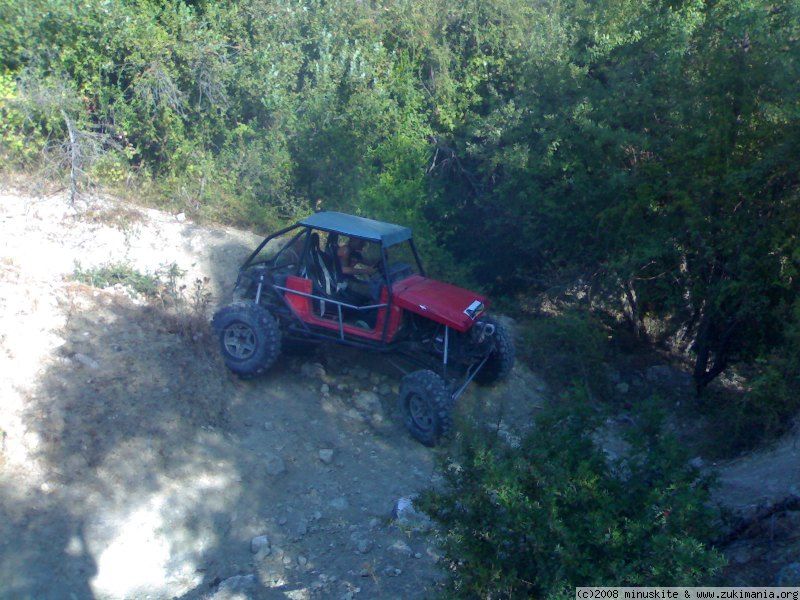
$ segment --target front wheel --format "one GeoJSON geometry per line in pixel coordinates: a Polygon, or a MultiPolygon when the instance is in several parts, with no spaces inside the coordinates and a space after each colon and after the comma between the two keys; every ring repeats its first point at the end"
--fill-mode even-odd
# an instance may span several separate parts
{"type": "Polygon", "coordinates": [[[481,370],[476,374],[475,381],[481,385],[490,385],[507,377],[512,370],[515,360],[515,347],[509,331],[498,321],[490,317],[479,319],[484,323],[493,326],[494,330],[492,338],[491,354],[481,370]]]}
{"type": "Polygon", "coordinates": [[[236,302],[219,310],[213,317],[212,324],[219,338],[220,348],[226,366],[233,372],[243,377],[251,377],[259,375],[272,366],[279,356],[281,348],[281,334],[277,321],[266,309],[251,302],[236,302]]]}
{"type": "Polygon", "coordinates": [[[403,378],[401,385],[399,400],[399,409],[406,427],[413,437],[426,446],[435,446],[443,436],[447,435],[452,428],[452,400],[444,380],[431,370],[419,370],[411,373],[403,378]]]}

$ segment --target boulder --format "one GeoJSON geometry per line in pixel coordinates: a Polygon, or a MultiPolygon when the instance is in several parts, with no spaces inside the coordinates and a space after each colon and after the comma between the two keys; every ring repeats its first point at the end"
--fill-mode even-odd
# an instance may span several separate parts
{"type": "Polygon", "coordinates": [[[425,531],[431,529],[432,525],[430,517],[421,511],[417,510],[413,505],[414,496],[400,497],[396,502],[392,512],[392,516],[400,526],[411,529],[415,531],[425,531]]]}
{"type": "Polygon", "coordinates": [[[267,535],[254,536],[251,540],[250,547],[252,553],[256,554],[260,552],[265,553],[270,549],[270,543],[269,539],[267,535]]]}

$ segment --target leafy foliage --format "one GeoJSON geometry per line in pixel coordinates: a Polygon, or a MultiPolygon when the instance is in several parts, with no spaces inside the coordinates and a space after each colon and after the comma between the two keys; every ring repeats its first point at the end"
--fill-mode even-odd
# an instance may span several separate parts
{"type": "Polygon", "coordinates": [[[515,451],[474,432],[462,446],[460,455],[446,466],[446,487],[423,496],[419,505],[440,523],[450,574],[450,594],[462,598],[571,597],[577,585],[695,585],[708,581],[725,562],[719,553],[708,546],[715,515],[708,507],[707,483],[688,463],[678,443],[665,434],[654,416],[628,434],[631,451],[621,459],[609,460],[592,438],[599,421],[580,403],[569,402],[538,417],[535,431],[515,451]]]}
{"type": "Polygon", "coordinates": [[[72,276],[74,280],[99,288],[107,288],[118,284],[127,287],[132,291],[147,297],[153,297],[157,295],[160,284],[160,279],[157,275],[142,273],[127,263],[111,263],[93,268],[83,268],[80,264],[76,265],[72,276]]]}
{"type": "Polygon", "coordinates": [[[593,395],[607,393],[609,385],[607,377],[609,349],[608,334],[602,324],[587,311],[572,309],[560,315],[532,320],[524,329],[524,342],[523,349],[529,362],[537,366],[545,376],[552,387],[563,390],[577,386],[584,388],[593,395]]]}

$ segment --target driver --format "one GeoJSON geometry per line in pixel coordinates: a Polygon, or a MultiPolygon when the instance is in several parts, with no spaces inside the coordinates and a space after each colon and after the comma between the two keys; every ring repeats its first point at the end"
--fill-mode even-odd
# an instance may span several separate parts
{"type": "Polygon", "coordinates": [[[376,268],[366,263],[364,256],[365,240],[351,237],[346,244],[339,246],[337,253],[340,261],[342,272],[351,278],[361,279],[368,278],[376,272],[376,268]]]}
{"type": "Polygon", "coordinates": [[[342,272],[347,279],[347,290],[363,297],[366,301],[372,298],[374,285],[369,282],[370,277],[378,271],[374,266],[369,264],[365,256],[366,240],[350,237],[346,243],[339,246],[337,252],[342,272]]]}

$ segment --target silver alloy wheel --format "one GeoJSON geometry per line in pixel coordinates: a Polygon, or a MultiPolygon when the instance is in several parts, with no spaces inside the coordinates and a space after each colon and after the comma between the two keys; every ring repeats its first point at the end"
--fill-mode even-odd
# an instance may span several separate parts
{"type": "Polygon", "coordinates": [[[227,327],[224,334],[223,343],[227,352],[234,358],[238,360],[245,360],[251,357],[255,352],[257,343],[255,333],[251,327],[241,322],[236,322],[227,327]]]}
{"type": "Polygon", "coordinates": [[[430,431],[433,427],[433,412],[429,402],[416,394],[411,394],[408,401],[409,411],[414,424],[423,431],[430,431]]]}

